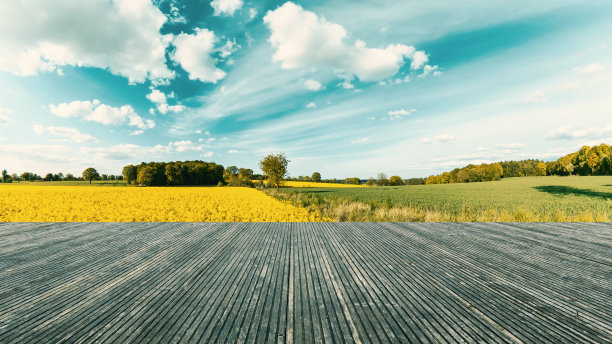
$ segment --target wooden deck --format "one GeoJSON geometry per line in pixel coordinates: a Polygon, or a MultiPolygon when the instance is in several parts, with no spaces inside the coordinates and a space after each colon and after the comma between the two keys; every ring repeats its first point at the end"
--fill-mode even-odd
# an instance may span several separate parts
{"type": "Polygon", "coordinates": [[[108,342],[113,343],[227,342],[290,343],[451,343],[461,342],[504,343],[612,343],[612,224],[562,224],[421,223],[409,224],[381,223],[270,223],[248,224],[141,223],[133,224],[95,223],[33,224],[0,224],[0,343],[108,342]]]}

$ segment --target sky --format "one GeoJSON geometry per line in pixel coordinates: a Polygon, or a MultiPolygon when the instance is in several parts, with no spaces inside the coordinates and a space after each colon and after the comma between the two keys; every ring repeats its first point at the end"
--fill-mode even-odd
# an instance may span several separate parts
{"type": "Polygon", "coordinates": [[[587,144],[612,143],[612,7],[612,1],[542,0],[492,1],[470,0],[291,1],[201,0],[28,0],[0,2],[0,169],[16,172],[79,174],[90,165],[101,173],[120,174],[123,165],[154,161],[201,160],[259,170],[258,161],[266,154],[283,152],[289,157],[289,176],[309,175],[318,170],[323,178],[372,177],[380,172],[405,178],[426,176],[469,164],[532,158],[552,161],[587,144]]]}

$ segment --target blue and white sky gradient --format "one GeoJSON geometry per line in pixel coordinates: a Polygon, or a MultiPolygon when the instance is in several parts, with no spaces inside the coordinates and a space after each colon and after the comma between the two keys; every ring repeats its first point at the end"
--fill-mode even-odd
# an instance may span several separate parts
{"type": "Polygon", "coordinates": [[[292,177],[320,171],[324,178],[369,177],[381,172],[404,177],[421,177],[473,163],[530,158],[553,160],[586,144],[612,143],[612,1],[543,0],[491,1],[470,0],[396,1],[333,1],[159,0],[26,0],[0,2],[0,170],[80,174],[85,167],[94,166],[102,173],[119,174],[123,165],[144,161],[201,160],[258,169],[257,162],[267,153],[286,152],[292,177]]]}

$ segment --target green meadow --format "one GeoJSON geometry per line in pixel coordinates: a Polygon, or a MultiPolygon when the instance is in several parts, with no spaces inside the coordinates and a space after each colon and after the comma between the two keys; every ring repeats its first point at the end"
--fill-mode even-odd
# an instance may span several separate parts
{"type": "Polygon", "coordinates": [[[491,182],[357,188],[283,188],[279,191],[273,190],[265,191],[276,197],[293,202],[317,212],[336,221],[539,221],[612,221],[612,176],[545,176],[535,177],[509,178],[491,182]]]}

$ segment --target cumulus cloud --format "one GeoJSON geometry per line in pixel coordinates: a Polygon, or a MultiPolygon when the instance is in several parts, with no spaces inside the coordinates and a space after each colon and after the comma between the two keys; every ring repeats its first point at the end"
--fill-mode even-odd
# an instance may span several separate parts
{"type": "Polygon", "coordinates": [[[199,152],[201,156],[206,157],[210,157],[214,155],[213,152],[205,150],[206,145],[202,144],[196,144],[189,140],[181,140],[183,141],[171,142],[170,141],[169,146],[174,148],[175,152],[199,152]]]}
{"type": "MultiPolygon", "coordinates": [[[[167,98],[166,94],[156,89],[152,89],[151,93],[146,96],[150,101],[156,104],[157,109],[160,113],[165,115],[169,112],[173,112],[175,113],[182,112],[185,108],[185,106],[179,104],[175,105],[168,105],[167,98]]],[[[155,112],[150,109],[149,113],[153,114],[155,112]]],[[[175,96],[171,93],[171,99],[175,96]]]]}
{"type": "Polygon", "coordinates": [[[419,69],[425,65],[428,61],[429,60],[428,56],[425,52],[421,51],[416,51],[413,55],[412,60],[410,65],[411,69],[415,70],[419,69]]]}
{"type": "Polygon", "coordinates": [[[233,16],[235,12],[241,8],[243,4],[243,0],[213,0],[210,4],[214,11],[214,15],[217,16],[224,15],[229,16],[233,16]]]}
{"type": "Polygon", "coordinates": [[[588,126],[582,122],[575,124],[562,126],[545,134],[545,138],[551,140],[570,140],[587,138],[592,139],[597,139],[612,135],[612,123],[602,126],[588,126]]]}
{"type": "Polygon", "coordinates": [[[308,103],[306,107],[309,108],[313,109],[317,107],[316,103],[312,102],[308,103]]]}
{"type": "Polygon", "coordinates": [[[317,81],[312,79],[309,79],[304,82],[304,87],[309,90],[312,91],[319,91],[323,89],[324,88],[322,84],[321,83],[317,81]]]}
{"type": "Polygon", "coordinates": [[[117,125],[126,124],[130,126],[134,126],[142,130],[153,128],[156,123],[152,120],[145,120],[136,113],[131,105],[124,105],[120,107],[113,107],[102,103],[98,100],[92,101],[73,101],[69,103],[61,103],[57,105],[50,104],[49,109],[53,115],[63,118],[68,118],[72,117],[81,118],[85,120],[100,123],[106,125],[117,125]]]}
{"type": "Polygon", "coordinates": [[[594,63],[583,66],[579,66],[572,69],[580,73],[580,74],[587,75],[595,74],[604,70],[604,68],[601,64],[597,63],[594,63]]]}
{"type": "Polygon", "coordinates": [[[423,72],[419,75],[420,78],[424,78],[425,77],[431,73],[433,73],[434,76],[439,76],[442,72],[437,69],[439,68],[437,65],[433,66],[429,65],[425,65],[423,68],[423,72]]]}
{"type": "Polygon", "coordinates": [[[398,110],[390,111],[386,114],[388,114],[390,118],[390,120],[400,119],[405,116],[408,116],[413,113],[416,112],[416,109],[400,109],[398,110]]]}
{"type": "Polygon", "coordinates": [[[413,59],[415,68],[421,65],[426,57],[424,52],[417,53],[414,47],[401,44],[393,44],[383,48],[367,48],[365,42],[357,40],[352,46],[344,42],[348,32],[340,25],[329,22],[324,18],[297,5],[292,2],[288,2],[273,11],[268,11],[264,18],[264,22],[272,32],[269,41],[275,50],[273,57],[273,61],[281,63],[281,67],[285,69],[292,69],[325,66],[340,70],[351,76],[356,75],[361,81],[378,81],[395,75],[404,63],[406,58],[413,59]]]}
{"type": "Polygon", "coordinates": [[[66,65],[94,67],[107,69],[114,74],[124,76],[132,82],[143,82],[148,79],[152,80],[174,78],[174,73],[167,68],[165,54],[171,35],[160,35],[160,29],[167,20],[161,11],[148,0],[119,0],[115,1],[99,0],[84,1],[74,0],[61,0],[55,1],[34,0],[30,1],[0,1],[0,29],[3,33],[0,37],[0,70],[23,76],[34,75],[42,71],[59,71],[58,67],[66,65]]]}
{"type": "Polygon", "coordinates": [[[59,137],[62,139],[56,141],[64,142],[69,141],[79,143],[83,143],[98,142],[98,139],[91,135],[82,133],[75,128],[61,127],[57,127],[53,126],[45,127],[41,125],[34,125],[33,130],[38,134],[42,134],[46,132],[59,137]]]}
{"type": "Polygon", "coordinates": [[[13,114],[12,113],[12,111],[8,110],[9,109],[0,108],[0,126],[6,126],[14,121],[9,117],[5,115],[13,114]]]}
{"type": "Polygon", "coordinates": [[[443,143],[450,142],[455,140],[455,136],[446,134],[440,134],[438,135],[437,135],[433,138],[423,138],[419,141],[426,144],[440,143],[443,143]]]}
{"type": "MultiPolygon", "coordinates": [[[[215,83],[225,77],[226,73],[220,69],[216,67],[218,60],[211,55],[220,50],[214,48],[218,40],[213,32],[207,29],[195,28],[195,34],[189,34],[181,33],[174,38],[173,45],[177,48],[171,55],[171,59],[180,64],[183,69],[187,72],[190,79],[205,82],[215,83]]],[[[229,50],[221,48],[221,52],[227,54],[229,50]]]]}
{"type": "Polygon", "coordinates": [[[549,101],[546,95],[543,91],[536,91],[526,96],[523,100],[523,102],[530,103],[534,103],[545,102],[549,101]]]}

